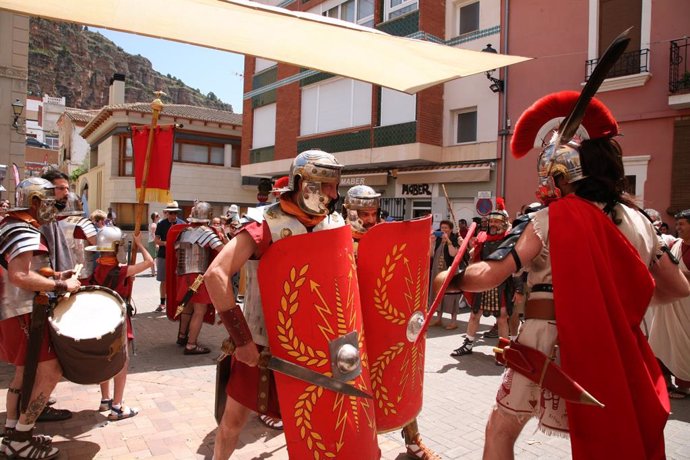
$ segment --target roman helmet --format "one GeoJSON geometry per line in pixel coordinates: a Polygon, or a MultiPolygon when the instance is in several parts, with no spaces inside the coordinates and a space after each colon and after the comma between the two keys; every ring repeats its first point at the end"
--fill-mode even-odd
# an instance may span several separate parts
{"type": "Polygon", "coordinates": [[[83,206],[81,200],[77,194],[73,192],[69,192],[66,200],[66,204],[65,208],[58,212],[57,217],[75,216],[83,216],[83,206]]]}
{"type": "Polygon", "coordinates": [[[213,214],[212,206],[207,202],[201,201],[197,201],[192,208],[190,215],[187,219],[187,222],[192,223],[198,223],[209,224],[212,218],[213,214]]]}
{"type": "Polygon", "coordinates": [[[47,223],[53,221],[57,212],[55,205],[55,187],[50,181],[37,177],[31,177],[20,182],[16,187],[16,200],[15,207],[7,211],[17,211],[28,210],[31,208],[33,199],[38,198],[41,202],[40,206],[38,209],[36,217],[41,224],[47,223]]]}
{"type": "Polygon", "coordinates": [[[512,154],[517,158],[524,157],[533,147],[542,147],[538,160],[539,189],[536,196],[545,204],[561,196],[560,190],[556,187],[555,178],[561,176],[572,184],[584,178],[579,151],[583,140],[618,136],[618,124],[606,106],[601,102],[593,97],[609,71],[623,53],[630,40],[628,29],[616,38],[605,52],[594,69],[581,93],[574,91],[563,91],[548,95],[540,99],[524,112],[516,124],[511,144],[512,154]]]}
{"type": "Polygon", "coordinates": [[[504,198],[500,197],[496,197],[496,205],[494,209],[488,213],[488,218],[501,221],[503,226],[502,229],[504,231],[508,229],[509,223],[509,216],[507,211],[506,211],[504,198]]]}
{"type": "Polygon", "coordinates": [[[350,188],[347,193],[344,200],[343,206],[347,211],[347,221],[356,232],[363,233],[368,231],[358,213],[359,210],[376,210],[377,220],[380,213],[380,200],[381,194],[376,192],[374,189],[366,185],[358,185],[350,188]]]}
{"type": "Polygon", "coordinates": [[[332,154],[319,150],[309,150],[301,153],[293,160],[288,177],[288,189],[296,192],[296,202],[303,211],[311,215],[324,216],[333,212],[337,199],[332,199],[322,191],[322,183],[333,183],[337,189],[340,180],[340,176],[343,165],[338,162],[332,154]]]}
{"type": "Polygon", "coordinates": [[[117,252],[122,245],[124,238],[121,230],[115,226],[105,226],[98,232],[96,239],[96,246],[89,246],[84,249],[87,251],[110,252],[117,252]]]}

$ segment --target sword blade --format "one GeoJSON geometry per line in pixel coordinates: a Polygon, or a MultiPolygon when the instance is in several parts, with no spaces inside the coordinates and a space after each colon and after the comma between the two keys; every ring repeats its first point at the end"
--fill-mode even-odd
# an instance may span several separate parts
{"type": "Polygon", "coordinates": [[[373,399],[371,395],[349,384],[332,378],[307,368],[302,367],[298,365],[272,355],[266,366],[275,371],[308,383],[314,384],[330,390],[352,396],[373,399]]]}

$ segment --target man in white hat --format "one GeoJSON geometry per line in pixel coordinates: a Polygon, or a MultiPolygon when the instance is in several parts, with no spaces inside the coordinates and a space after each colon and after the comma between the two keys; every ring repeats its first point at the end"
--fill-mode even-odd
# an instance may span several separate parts
{"type": "Polygon", "coordinates": [[[165,267],[166,247],[166,241],[168,232],[173,225],[186,223],[177,216],[181,211],[176,200],[168,203],[163,211],[167,218],[159,222],[156,229],[154,242],[158,247],[156,262],[156,278],[160,283],[160,305],[156,308],[156,312],[161,312],[165,310],[166,296],[166,271],[165,267]]]}

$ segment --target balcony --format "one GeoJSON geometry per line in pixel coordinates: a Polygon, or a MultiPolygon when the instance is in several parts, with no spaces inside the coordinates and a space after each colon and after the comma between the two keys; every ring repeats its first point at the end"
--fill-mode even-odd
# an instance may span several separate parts
{"type": "Polygon", "coordinates": [[[688,64],[688,50],[690,41],[687,37],[682,39],[670,41],[669,83],[669,107],[676,109],[690,108],[690,67],[688,64]]]}
{"type": "MultiPolygon", "coordinates": [[[[603,92],[643,86],[648,81],[651,76],[648,66],[650,49],[642,49],[624,53],[611,69],[606,77],[606,79],[599,89],[599,92],[603,92]]],[[[586,69],[585,81],[588,80],[599,61],[599,58],[586,61],[586,69]]]]}

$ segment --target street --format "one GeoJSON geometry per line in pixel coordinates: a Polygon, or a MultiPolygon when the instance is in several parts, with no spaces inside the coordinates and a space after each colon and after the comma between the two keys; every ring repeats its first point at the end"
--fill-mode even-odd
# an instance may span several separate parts
{"type": "MultiPolygon", "coordinates": [[[[58,401],[55,407],[73,410],[74,416],[65,422],[40,423],[36,432],[51,434],[61,452],[60,459],[178,459],[211,458],[216,426],[213,413],[216,356],[225,333],[222,326],[203,326],[199,342],[213,349],[210,355],[184,356],[181,348],[175,344],[177,324],[169,321],[164,314],[154,312],[158,302],[158,282],[148,275],[136,278],[133,296],[138,312],[134,320],[136,336],[136,355],[131,357],[125,397],[127,405],[141,409],[136,417],[116,422],[107,422],[107,412],[98,413],[100,394],[98,385],[82,386],[62,380],[53,394],[58,401]]],[[[431,327],[427,343],[424,408],[418,419],[421,433],[426,444],[446,459],[480,459],[484,442],[484,427],[499,384],[502,368],[495,365],[491,351],[497,339],[479,340],[472,355],[458,359],[449,357],[449,352],[460,344],[470,314],[464,309],[459,318],[459,328],[453,331],[431,327]]],[[[268,429],[251,416],[233,459],[288,459],[283,433],[268,429]]],[[[516,443],[516,455],[519,459],[571,457],[569,441],[535,432],[536,422],[531,420],[516,443]]],[[[665,430],[667,455],[671,459],[690,458],[690,399],[672,401],[672,412],[665,430]]],[[[384,460],[406,459],[405,450],[400,431],[378,436],[384,460]]],[[[0,363],[0,411],[4,419],[6,391],[14,368],[0,363]]],[[[483,317],[480,334],[491,326],[493,319],[483,317]]]]}

